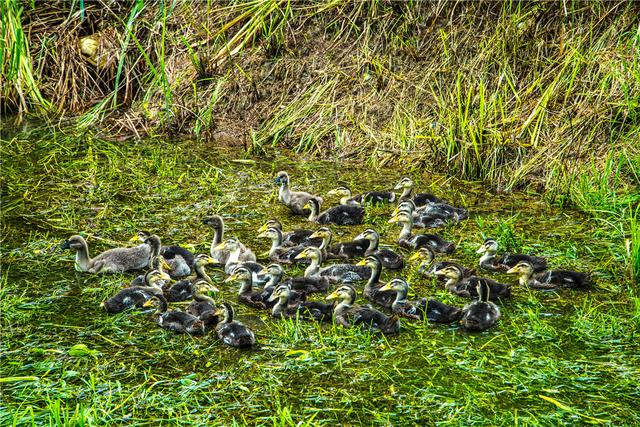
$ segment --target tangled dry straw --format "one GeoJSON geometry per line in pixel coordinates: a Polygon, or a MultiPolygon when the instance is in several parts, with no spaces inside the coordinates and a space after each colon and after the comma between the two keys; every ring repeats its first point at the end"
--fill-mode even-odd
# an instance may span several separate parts
{"type": "Polygon", "coordinates": [[[471,179],[482,179],[503,190],[528,185],[585,208],[595,200],[575,195],[582,184],[598,187],[598,201],[612,188],[624,196],[613,203],[625,207],[638,180],[640,111],[640,51],[639,2],[477,2],[313,1],[258,0],[203,3],[192,0],[169,2],[115,1],[75,2],[39,2],[33,6],[4,0],[1,110],[22,117],[29,113],[75,119],[79,128],[98,128],[103,137],[122,138],[156,135],[189,135],[219,143],[243,145],[258,152],[273,144],[326,155],[363,156],[379,164],[410,158],[412,163],[471,179]]]}

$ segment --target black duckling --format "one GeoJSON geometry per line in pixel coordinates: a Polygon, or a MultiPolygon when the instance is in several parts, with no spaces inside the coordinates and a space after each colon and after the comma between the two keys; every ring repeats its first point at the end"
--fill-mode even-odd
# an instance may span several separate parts
{"type": "Polygon", "coordinates": [[[371,275],[371,268],[349,264],[335,264],[322,268],[321,265],[323,259],[319,248],[309,247],[300,253],[297,257],[302,258],[306,257],[311,259],[311,263],[305,271],[305,277],[311,277],[315,276],[326,277],[331,282],[351,282],[365,280],[369,279],[371,275]]]}
{"type": "Polygon", "coordinates": [[[433,262],[435,255],[434,251],[429,247],[421,247],[407,259],[411,262],[416,261],[420,262],[418,269],[419,273],[427,277],[438,277],[435,272],[448,266],[455,266],[463,272],[463,277],[468,277],[476,273],[474,269],[468,269],[454,262],[448,261],[443,261],[433,262]]]}
{"type": "Polygon", "coordinates": [[[364,216],[364,208],[354,205],[340,205],[333,207],[321,212],[321,203],[315,199],[310,199],[305,206],[305,207],[310,209],[309,221],[321,224],[350,225],[355,225],[362,224],[364,216]]]}
{"type": "Polygon", "coordinates": [[[378,331],[384,334],[395,334],[399,332],[400,328],[400,322],[397,315],[387,316],[381,312],[370,307],[365,307],[354,305],[356,297],[356,291],[351,285],[342,285],[326,298],[328,300],[342,300],[334,307],[333,318],[334,322],[344,327],[349,328],[353,326],[359,326],[368,328],[374,331],[378,331]]]}
{"type": "Polygon", "coordinates": [[[333,305],[319,302],[291,302],[292,289],[287,285],[283,284],[277,287],[269,298],[269,302],[277,301],[272,310],[272,316],[276,318],[293,318],[297,317],[319,321],[331,320],[333,309],[333,305]]]}
{"type": "Polygon", "coordinates": [[[380,260],[385,268],[390,269],[401,269],[404,265],[404,261],[402,256],[392,250],[385,248],[379,250],[379,243],[380,237],[378,232],[372,229],[367,229],[355,238],[354,240],[364,239],[368,241],[369,245],[364,254],[365,256],[372,255],[376,255],[380,260]]]}
{"type": "Polygon", "coordinates": [[[238,348],[248,348],[254,346],[256,343],[255,335],[252,330],[243,324],[234,320],[234,309],[229,303],[223,302],[221,306],[216,310],[215,315],[221,319],[216,326],[216,332],[219,339],[225,345],[238,348]]]}
{"type": "Polygon", "coordinates": [[[547,261],[545,258],[536,256],[520,254],[506,254],[501,256],[497,256],[498,244],[495,239],[487,238],[482,245],[477,251],[477,253],[482,255],[479,261],[479,265],[484,268],[491,270],[498,270],[505,271],[516,266],[519,262],[524,261],[529,263],[533,268],[536,273],[547,269],[547,261]]]}
{"type": "Polygon", "coordinates": [[[228,250],[230,254],[225,265],[225,274],[231,274],[237,266],[242,266],[250,270],[253,275],[253,282],[257,284],[267,283],[268,277],[259,275],[259,272],[263,270],[264,266],[254,261],[240,261],[241,249],[241,243],[235,239],[227,239],[217,246],[215,250],[228,250]]]}
{"type": "Polygon", "coordinates": [[[283,237],[282,246],[288,247],[289,246],[314,246],[319,247],[323,240],[319,238],[313,238],[309,237],[315,232],[313,230],[299,229],[285,233],[282,228],[282,224],[276,218],[270,218],[258,231],[258,233],[266,232],[268,228],[276,228],[283,232],[283,237]]]}
{"type": "Polygon", "coordinates": [[[375,205],[395,201],[396,196],[394,192],[374,191],[364,193],[360,195],[352,196],[352,192],[347,186],[341,186],[328,192],[328,195],[333,195],[341,197],[340,202],[341,205],[352,205],[373,204],[375,205]]]}
{"type": "MultiPolygon", "coordinates": [[[[195,255],[190,251],[177,245],[173,245],[171,246],[161,246],[159,255],[163,256],[166,262],[169,266],[169,275],[173,278],[185,277],[191,274],[194,260],[195,260],[195,255]]],[[[137,239],[143,242],[153,234],[142,230],[137,233],[137,239]]]]}
{"type": "Polygon", "coordinates": [[[275,182],[281,185],[278,194],[278,200],[290,209],[296,215],[309,215],[309,208],[305,205],[311,200],[316,200],[320,205],[323,200],[320,196],[318,196],[305,192],[299,191],[291,191],[289,188],[289,177],[287,173],[281,170],[276,177],[275,182]]]}
{"type": "Polygon", "coordinates": [[[145,274],[146,286],[134,286],[122,289],[115,295],[103,302],[101,306],[110,314],[120,313],[130,307],[143,307],[145,303],[153,297],[161,297],[163,292],[159,284],[164,281],[170,281],[168,274],[155,270],[151,270],[145,274]]]}
{"type": "Polygon", "coordinates": [[[494,303],[489,301],[490,297],[490,286],[483,278],[476,283],[477,288],[478,300],[474,301],[463,308],[463,314],[461,322],[464,328],[470,331],[483,331],[493,326],[497,322],[501,315],[498,307],[494,303]]]}
{"type": "Polygon", "coordinates": [[[528,262],[522,261],[506,272],[509,274],[520,274],[519,282],[521,286],[526,286],[537,289],[585,289],[589,287],[590,283],[590,279],[589,274],[567,270],[554,270],[535,273],[534,267],[528,262]]]}
{"type": "MultiPolygon", "coordinates": [[[[204,224],[214,229],[214,235],[210,247],[210,255],[220,264],[225,265],[230,255],[230,251],[225,249],[216,249],[223,241],[225,229],[224,224],[224,219],[219,215],[203,218],[203,224],[204,224]]],[[[241,262],[256,262],[256,257],[254,253],[239,241],[238,244],[240,252],[237,259],[241,262]]]]}
{"type": "MultiPolygon", "coordinates": [[[[169,269],[170,267],[166,262],[161,254],[156,256],[152,257],[150,264],[150,269],[159,271],[163,273],[165,272],[165,269],[169,269]]],[[[148,284],[145,281],[145,273],[137,276],[133,279],[129,285],[129,287],[136,286],[144,286],[148,284]]],[[[164,286],[164,282],[160,287],[164,286]]]]}
{"type": "Polygon", "coordinates": [[[204,254],[200,254],[195,257],[194,264],[195,275],[179,281],[172,285],[168,283],[163,288],[165,298],[169,302],[178,302],[185,301],[192,298],[192,283],[198,279],[202,279],[213,286],[213,282],[209,275],[205,272],[206,266],[215,265],[216,261],[208,255],[204,254]]]}
{"type": "MultiPolygon", "coordinates": [[[[264,268],[260,273],[261,274],[269,277],[269,279],[263,288],[261,297],[263,301],[266,301],[267,308],[272,308],[273,304],[271,300],[269,300],[275,289],[280,283],[284,275],[284,272],[281,265],[274,263],[264,268]]],[[[298,304],[306,300],[306,294],[304,289],[302,290],[291,290],[290,300],[292,304],[298,304]]],[[[308,282],[309,286],[315,286],[319,281],[314,279],[322,279],[327,282],[326,286],[328,287],[328,280],[325,278],[314,277],[309,279],[308,282]]],[[[287,286],[291,286],[291,279],[289,279],[287,286]]],[[[298,279],[308,279],[306,278],[295,278],[298,279]]],[[[303,288],[305,286],[299,286],[303,288]]]]}
{"type": "Polygon", "coordinates": [[[193,335],[204,335],[206,332],[205,324],[200,318],[191,314],[178,310],[168,310],[168,303],[164,297],[154,297],[144,305],[157,304],[157,308],[152,317],[157,324],[164,329],[170,330],[177,333],[185,333],[193,335]]]}
{"type": "Polygon", "coordinates": [[[468,218],[468,210],[461,208],[456,208],[443,203],[436,203],[430,204],[417,208],[411,199],[407,199],[399,203],[394,212],[395,215],[399,212],[407,212],[413,217],[413,226],[417,228],[436,228],[443,227],[450,223],[454,224],[468,218]]]}
{"type": "Polygon", "coordinates": [[[282,246],[283,238],[282,231],[274,227],[270,227],[265,231],[260,233],[257,237],[266,237],[272,240],[272,244],[269,251],[269,259],[274,262],[284,264],[292,264],[296,261],[295,256],[299,254],[306,246],[290,246],[286,247],[282,246]]]}
{"type": "Polygon", "coordinates": [[[110,249],[101,253],[94,258],[90,258],[88,245],[84,238],[78,235],[74,235],[64,242],[60,249],[70,249],[76,251],[75,266],[76,271],[92,273],[121,273],[134,270],[140,270],[148,267],[151,257],[159,253],[160,240],[150,239],[144,243],[131,248],[118,248],[110,249]]]}
{"type": "Polygon", "coordinates": [[[365,239],[355,239],[351,241],[338,243],[332,245],[332,231],[327,227],[321,227],[311,236],[322,238],[322,242],[319,248],[321,251],[323,259],[329,259],[334,258],[346,260],[364,256],[365,252],[369,246],[369,242],[365,239]]]}
{"type": "Polygon", "coordinates": [[[262,309],[268,308],[266,303],[268,299],[263,297],[262,291],[253,292],[252,288],[253,284],[253,276],[250,270],[243,266],[238,266],[230,276],[225,281],[225,283],[232,282],[240,282],[240,287],[238,293],[238,301],[244,304],[255,308],[262,309]]]}
{"type": "Polygon", "coordinates": [[[417,207],[425,205],[431,203],[447,203],[442,199],[437,197],[431,194],[425,193],[421,193],[415,194],[412,198],[412,193],[414,185],[413,181],[407,177],[403,177],[394,188],[394,190],[403,190],[399,198],[400,201],[408,199],[412,200],[417,207]]]}
{"type": "Polygon", "coordinates": [[[399,223],[403,225],[398,240],[399,245],[407,248],[416,249],[424,247],[429,247],[437,252],[441,252],[451,254],[455,249],[455,243],[447,241],[435,234],[420,234],[412,235],[411,230],[413,226],[413,218],[406,212],[401,211],[390,219],[388,223],[399,223]]]}
{"type": "Polygon", "coordinates": [[[394,298],[393,294],[386,292],[380,292],[380,290],[385,284],[380,279],[382,268],[382,263],[380,259],[377,255],[370,255],[356,264],[358,266],[368,266],[371,270],[371,276],[368,280],[363,290],[364,297],[374,303],[386,308],[391,308],[394,298]]]}
{"type": "Polygon", "coordinates": [[[462,270],[456,265],[450,265],[434,272],[437,275],[447,278],[445,285],[451,292],[459,296],[470,298],[478,298],[477,287],[479,281],[486,283],[490,288],[492,300],[496,301],[503,298],[507,298],[511,296],[511,289],[509,285],[506,285],[490,279],[473,276],[464,278],[462,270]]]}
{"type": "Polygon", "coordinates": [[[186,310],[186,312],[199,318],[203,322],[206,329],[209,330],[216,326],[219,321],[218,315],[215,315],[216,307],[215,302],[211,297],[207,295],[207,292],[218,292],[218,289],[212,286],[203,279],[197,279],[192,285],[192,293],[194,300],[189,305],[186,310]]]}

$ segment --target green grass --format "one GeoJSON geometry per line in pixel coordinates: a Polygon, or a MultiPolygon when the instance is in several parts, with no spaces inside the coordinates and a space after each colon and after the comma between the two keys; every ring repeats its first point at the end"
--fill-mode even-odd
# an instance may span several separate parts
{"type": "MultiPolygon", "coordinates": [[[[138,228],[159,232],[165,243],[176,242],[206,253],[212,235],[201,218],[214,212],[226,215],[229,236],[236,236],[260,254],[270,243],[256,236],[256,229],[272,215],[281,218],[286,229],[309,226],[305,219],[292,217],[275,200],[274,172],[283,168],[290,172],[293,186],[325,193],[339,182],[347,182],[357,191],[391,187],[402,171],[368,166],[354,160],[341,163],[307,160],[288,151],[253,163],[237,163],[246,153],[160,139],[126,144],[112,143],[86,133],[46,132],[14,135],[3,142],[2,278],[0,288],[2,338],[0,423],[4,425],[150,425],[171,424],[245,425],[428,424],[436,420],[443,425],[522,425],[631,424],[639,422],[637,381],[639,361],[636,341],[640,323],[640,304],[623,261],[632,259],[621,233],[637,230],[635,213],[625,220],[594,221],[590,216],[548,204],[542,197],[524,193],[490,194],[482,183],[466,182],[431,173],[414,173],[419,186],[451,200],[464,200],[475,216],[469,220],[440,232],[459,246],[452,258],[468,266],[477,264],[476,250],[486,236],[495,236],[505,248],[547,256],[554,267],[590,271],[597,282],[592,292],[537,292],[515,287],[513,300],[501,305],[503,316],[496,328],[481,334],[468,334],[456,326],[440,326],[404,321],[401,335],[385,338],[370,333],[292,320],[273,321],[268,314],[237,305],[240,319],[255,329],[260,345],[255,351],[240,352],[221,346],[213,336],[195,338],[166,332],[150,323],[148,312],[131,311],[108,317],[98,306],[130,276],[91,276],[74,272],[72,255],[57,248],[71,233],[86,232],[92,253],[125,244],[138,228]]],[[[382,278],[408,277],[411,297],[435,297],[460,306],[467,302],[449,294],[434,281],[423,279],[413,266],[382,278]]],[[[371,225],[381,232],[382,243],[393,246],[398,229],[386,223],[391,207],[367,208],[366,225],[336,231],[336,240],[347,240],[371,225]]],[[[223,297],[234,302],[236,289],[219,282],[223,297]]],[[[507,283],[512,276],[485,274],[507,283]]],[[[301,268],[286,268],[289,274],[301,273],[301,268]]]]}

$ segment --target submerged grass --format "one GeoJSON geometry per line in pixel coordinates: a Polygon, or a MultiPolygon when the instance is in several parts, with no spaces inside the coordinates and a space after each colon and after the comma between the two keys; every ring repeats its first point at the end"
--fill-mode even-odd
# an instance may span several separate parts
{"type": "MultiPolygon", "coordinates": [[[[242,425],[431,424],[435,420],[444,425],[521,425],[632,424],[640,422],[638,399],[640,302],[623,263],[638,246],[625,246],[622,230],[578,213],[551,206],[540,198],[520,193],[504,195],[490,193],[484,186],[423,172],[412,174],[419,186],[451,200],[464,200],[474,218],[441,232],[459,245],[453,258],[469,267],[477,262],[475,251],[485,236],[495,236],[506,249],[546,255],[553,266],[591,272],[596,282],[595,290],[585,293],[536,292],[515,287],[513,300],[502,305],[503,317],[497,327],[483,334],[467,334],[458,327],[404,322],[402,334],[387,339],[370,333],[292,320],[274,321],[268,315],[238,305],[239,317],[256,331],[260,345],[255,351],[240,352],[221,346],[213,336],[201,338],[174,335],[151,325],[148,312],[131,311],[107,317],[98,304],[116,291],[129,276],[93,276],[74,273],[72,255],[58,251],[59,243],[73,233],[86,232],[92,253],[123,244],[139,229],[154,230],[168,243],[180,243],[206,253],[211,233],[200,220],[213,212],[225,215],[229,236],[237,236],[260,254],[269,244],[254,232],[268,217],[279,216],[287,229],[308,225],[304,219],[292,217],[275,202],[274,172],[289,169],[294,187],[325,193],[342,180],[358,191],[392,186],[402,173],[352,162],[307,161],[288,152],[244,163],[245,152],[222,150],[203,143],[152,140],[122,145],[86,134],[32,132],[7,136],[0,149],[3,159],[0,306],[2,316],[0,425],[146,425],[173,424],[242,425]]],[[[336,230],[336,240],[347,240],[370,225],[381,231],[383,243],[392,245],[398,230],[386,223],[389,207],[368,208],[364,226],[336,230]]],[[[460,306],[464,301],[447,293],[437,282],[420,277],[414,265],[382,279],[398,275],[410,279],[412,298],[433,296],[460,306]]],[[[223,297],[234,301],[235,290],[219,282],[223,297]]],[[[637,210],[629,219],[632,240],[637,236],[637,210]]],[[[494,276],[506,282],[512,277],[494,276]]],[[[213,272],[218,283],[223,275],[213,272]]]]}

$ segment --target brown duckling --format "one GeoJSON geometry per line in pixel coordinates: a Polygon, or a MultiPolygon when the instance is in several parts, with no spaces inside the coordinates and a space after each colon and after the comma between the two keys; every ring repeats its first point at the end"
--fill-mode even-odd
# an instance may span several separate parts
{"type": "MultiPolygon", "coordinates": [[[[170,266],[167,264],[162,255],[153,256],[150,263],[150,269],[159,271],[160,272],[165,273],[165,269],[170,269],[170,266]]],[[[129,287],[138,286],[144,286],[148,284],[145,281],[145,273],[137,276],[133,279],[129,285],[129,287]]],[[[164,286],[164,282],[161,286],[160,287],[164,286]]]]}
{"type": "MultiPolygon", "coordinates": [[[[192,273],[191,268],[192,270],[195,255],[190,251],[177,245],[171,246],[160,246],[160,251],[158,255],[162,255],[169,268],[169,275],[173,278],[178,278],[188,276],[192,273]]],[[[153,235],[150,232],[140,230],[136,236],[137,240],[144,242],[148,238],[153,235]]]]}
{"type": "MultiPolygon", "coordinates": [[[[210,248],[210,255],[220,264],[226,265],[229,257],[230,257],[230,250],[218,247],[223,241],[225,229],[224,224],[224,219],[219,215],[203,218],[203,224],[204,224],[214,229],[214,236],[210,248]]],[[[237,258],[237,262],[256,262],[256,257],[254,253],[239,241],[237,241],[239,249],[239,253],[237,258]]]]}
{"type": "Polygon", "coordinates": [[[232,238],[224,241],[216,247],[216,250],[228,250],[230,254],[225,265],[225,274],[231,274],[239,266],[243,266],[251,271],[253,275],[253,282],[256,284],[264,284],[269,278],[259,275],[259,272],[263,270],[264,266],[254,261],[240,261],[241,249],[241,243],[237,240],[232,238]]]}
{"type": "Polygon", "coordinates": [[[189,300],[192,296],[192,284],[198,279],[202,279],[213,286],[213,282],[211,278],[205,271],[206,267],[211,265],[215,265],[216,261],[208,255],[204,254],[198,254],[194,260],[194,265],[195,275],[179,281],[172,285],[168,283],[163,287],[164,295],[168,302],[179,302],[189,300]]]}
{"type": "Polygon", "coordinates": [[[441,323],[451,323],[460,320],[463,311],[459,308],[447,305],[437,300],[433,299],[426,300],[424,297],[419,301],[407,301],[408,287],[407,282],[401,279],[394,279],[378,290],[383,293],[396,291],[396,297],[391,306],[393,312],[401,316],[418,320],[422,320],[426,317],[430,322],[441,323]]]}
{"type": "Polygon", "coordinates": [[[200,318],[191,314],[178,310],[168,310],[168,303],[164,297],[154,297],[144,305],[147,306],[154,303],[158,306],[152,316],[153,320],[162,328],[178,333],[187,333],[193,335],[204,335],[206,332],[205,324],[200,318]]]}
{"type": "Polygon", "coordinates": [[[283,232],[282,225],[276,218],[271,218],[258,230],[258,234],[266,231],[270,228],[276,228],[282,232],[283,236],[282,246],[286,247],[293,246],[314,246],[319,247],[322,241],[320,238],[313,238],[309,237],[315,232],[313,230],[299,229],[287,232],[283,232]]]}
{"type": "Polygon", "coordinates": [[[340,202],[341,205],[351,205],[374,204],[380,204],[395,201],[396,196],[394,192],[374,191],[367,192],[360,195],[352,196],[352,191],[346,186],[340,186],[328,192],[328,195],[341,197],[340,202]]]}
{"type": "Polygon", "coordinates": [[[274,227],[270,227],[265,231],[260,233],[257,237],[266,237],[272,240],[272,244],[269,253],[269,259],[274,262],[284,264],[293,264],[295,261],[295,256],[299,254],[306,246],[293,246],[283,247],[283,236],[281,230],[274,227]]]}
{"type": "Polygon", "coordinates": [[[404,261],[402,256],[392,250],[385,248],[379,250],[379,244],[380,236],[374,229],[367,229],[355,238],[354,240],[364,239],[368,241],[369,245],[364,254],[365,256],[372,255],[376,255],[380,260],[385,268],[392,269],[401,269],[404,265],[404,261]]]}
{"type": "Polygon", "coordinates": [[[160,297],[164,294],[159,284],[165,281],[170,281],[168,274],[155,270],[151,270],[145,274],[144,281],[146,285],[140,286],[133,286],[122,289],[118,293],[102,303],[101,306],[110,314],[120,313],[130,307],[143,307],[145,303],[154,297],[160,297]]]}
{"type": "Polygon", "coordinates": [[[78,235],[74,235],[64,242],[61,248],[76,250],[75,267],[76,271],[92,273],[121,273],[134,270],[140,270],[146,268],[149,264],[151,257],[159,253],[160,241],[157,237],[147,239],[144,243],[132,248],[114,248],[101,253],[94,258],[90,258],[88,245],[84,238],[78,235]]]}
{"type": "Polygon", "coordinates": [[[282,318],[286,317],[293,318],[297,317],[319,321],[331,320],[333,309],[333,305],[319,302],[306,302],[300,301],[296,303],[291,301],[292,290],[288,285],[282,284],[277,287],[269,298],[269,302],[277,301],[272,310],[272,316],[278,318],[282,318]]]}
{"type": "Polygon", "coordinates": [[[411,215],[406,212],[402,211],[392,217],[388,222],[391,223],[401,223],[403,228],[400,233],[398,240],[399,245],[407,248],[416,249],[423,247],[429,247],[437,252],[452,253],[455,249],[455,243],[447,241],[435,234],[420,234],[414,235],[410,232],[413,226],[413,219],[411,215]]]}
{"type": "Polygon", "coordinates": [[[505,254],[501,256],[497,256],[498,244],[496,240],[488,237],[477,251],[477,253],[482,255],[479,261],[479,265],[485,269],[506,271],[516,266],[519,262],[524,261],[530,264],[533,268],[534,272],[539,272],[547,269],[547,261],[545,258],[531,255],[517,254],[505,254]]]}
{"type": "Polygon", "coordinates": [[[439,270],[451,265],[456,267],[463,271],[463,277],[467,277],[472,276],[475,272],[475,270],[466,268],[454,262],[448,261],[439,261],[434,263],[435,253],[429,246],[420,248],[407,259],[411,262],[416,261],[420,262],[418,269],[419,273],[427,277],[437,277],[435,271],[439,270]]]}
{"type": "MultiPolygon", "coordinates": [[[[259,273],[266,276],[269,278],[263,288],[261,297],[263,301],[266,301],[267,308],[272,308],[273,302],[269,299],[282,280],[284,273],[282,266],[274,262],[263,269],[264,270],[259,273]]],[[[294,285],[302,288],[302,290],[291,290],[290,302],[295,305],[306,300],[306,288],[308,285],[311,289],[315,289],[318,281],[310,280],[306,283],[302,284],[298,280],[294,285]]],[[[291,279],[288,279],[287,287],[291,285],[291,279]]],[[[328,280],[322,277],[327,283],[328,288],[328,280]]],[[[308,279],[321,279],[318,277],[308,279]]],[[[306,279],[304,278],[294,278],[297,279],[306,279]]]]}
{"type": "Polygon", "coordinates": [[[507,298],[511,296],[511,289],[509,285],[506,285],[490,279],[473,276],[464,278],[462,270],[456,265],[450,265],[434,272],[436,275],[446,277],[447,281],[445,285],[451,292],[459,296],[470,298],[478,298],[477,287],[479,281],[486,283],[490,288],[491,299],[495,301],[503,298],[507,298]]]}
{"type": "Polygon", "coordinates": [[[291,191],[289,188],[289,177],[287,173],[281,170],[276,177],[275,182],[281,185],[278,194],[278,200],[290,209],[296,215],[309,215],[309,207],[306,206],[310,200],[315,200],[320,204],[324,200],[319,196],[300,191],[291,191]]]}
{"type": "Polygon", "coordinates": [[[204,324],[206,329],[210,329],[216,326],[219,320],[218,316],[214,314],[216,310],[216,306],[215,302],[211,297],[206,294],[209,292],[219,292],[219,290],[208,283],[203,279],[197,279],[192,285],[192,293],[194,300],[189,305],[186,310],[186,312],[199,318],[204,324]]]}
{"type": "Polygon", "coordinates": [[[356,290],[350,285],[342,285],[326,298],[328,300],[341,300],[334,308],[333,317],[334,322],[344,327],[349,328],[353,326],[359,326],[363,327],[386,334],[395,334],[399,332],[400,328],[400,323],[397,315],[387,316],[381,312],[370,307],[365,307],[354,305],[356,297],[356,290]]]}
{"type": "Polygon", "coordinates": [[[489,301],[490,297],[490,285],[483,279],[479,279],[476,285],[477,287],[476,292],[478,296],[478,300],[474,301],[463,308],[463,314],[461,322],[464,328],[471,331],[483,331],[491,327],[497,322],[501,315],[498,307],[494,303],[489,301]]]}
{"type": "Polygon", "coordinates": [[[225,281],[225,283],[232,282],[239,282],[240,286],[238,294],[238,301],[249,306],[260,309],[266,309],[267,305],[266,303],[268,299],[263,297],[262,291],[254,292],[252,291],[253,281],[253,276],[251,271],[240,264],[234,271],[225,281]]]}
{"type": "Polygon", "coordinates": [[[418,193],[412,196],[413,186],[414,188],[414,183],[411,179],[407,177],[403,177],[394,188],[394,190],[402,190],[402,192],[398,199],[401,201],[408,199],[412,200],[417,207],[426,205],[430,203],[447,203],[442,199],[437,197],[431,194],[425,193],[418,193]]]}
{"type": "Polygon", "coordinates": [[[393,294],[386,292],[381,292],[380,289],[386,284],[380,281],[380,279],[382,268],[382,263],[380,259],[377,255],[370,255],[356,264],[358,266],[368,266],[371,270],[371,275],[366,284],[363,291],[363,296],[372,302],[386,308],[391,308],[394,298],[393,294]]]}
{"type": "Polygon", "coordinates": [[[320,227],[312,236],[321,238],[322,242],[319,248],[324,259],[336,258],[345,260],[363,256],[369,246],[369,242],[365,239],[355,239],[351,241],[338,243],[332,245],[332,231],[327,227],[320,227]]]}
{"type": "Polygon", "coordinates": [[[321,202],[315,199],[311,199],[305,204],[305,208],[310,209],[309,221],[321,224],[350,225],[357,225],[363,223],[364,213],[364,208],[354,205],[340,205],[333,207],[321,212],[321,202]]]}
{"type": "Polygon", "coordinates": [[[526,261],[522,261],[506,272],[509,274],[520,274],[519,282],[521,286],[526,286],[537,289],[585,289],[589,287],[590,283],[590,276],[584,273],[567,270],[555,270],[536,273],[532,264],[526,261]]]}
{"type": "Polygon", "coordinates": [[[248,348],[254,346],[256,343],[255,335],[252,330],[243,324],[234,320],[234,308],[228,303],[224,301],[214,314],[221,319],[216,326],[216,333],[220,341],[225,345],[238,348],[248,348]]]}
{"type": "Polygon", "coordinates": [[[322,268],[321,265],[323,259],[320,250],[314,247],[307,247],[296,257],[303,258],[311,258],[311,263],[305,271],[305,277],[319,276],[328,278],[330,282],[340,282],[338,281],[349,282],[367,280],[371,275],[371,268],[349,264],[335,264],[322,268]]]}

